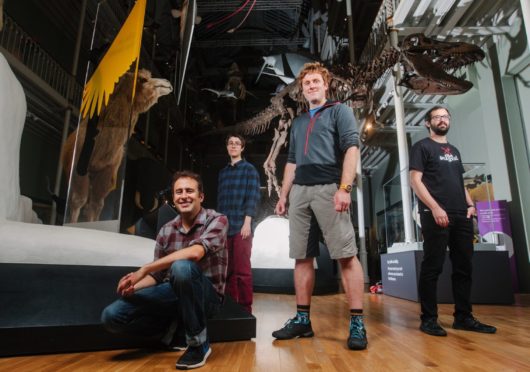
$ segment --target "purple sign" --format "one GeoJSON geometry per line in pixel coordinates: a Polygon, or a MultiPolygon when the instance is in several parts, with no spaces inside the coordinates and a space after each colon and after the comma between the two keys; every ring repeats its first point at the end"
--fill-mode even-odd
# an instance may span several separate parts
{"type": "Polygon", "coordinates": [[[478,221],[478,226],[480,234],[483,236],[491,232],[501,232],[510,236],[512,235],[508,209],[507,201],[503,200],[494,200],[490,202],[476,202],[478,221]]]}
{"type": "Polygon", "coordinates": [[[478,202],[476,203],[478,222],[478,227],[480,235],[487,241],[496,245],[498,251],[504,250],[509,252],[510,265],[512,274],[512,282],[514,291],[518,290],[517,272],[513,244],[511,226],[509,215],[508,204],[506,200],[491,200],[493,201],[478,202]]]}

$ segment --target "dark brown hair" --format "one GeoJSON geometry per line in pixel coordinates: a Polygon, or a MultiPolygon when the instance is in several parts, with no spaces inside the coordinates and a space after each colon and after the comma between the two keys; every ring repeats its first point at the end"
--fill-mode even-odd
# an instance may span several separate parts
{"type": "Polygon", "coordinates": [[[185,170],[181,171],[179,171],[175,172],[172,178],[172,189],[174,189],[174,186],[177,180],[181,178],[190,178],[194,180],[198,183],[198,189],[199,193],[203,193],[203,183],[201,178],[198,174],[191,171],[185,170]]]}
{"type": "Polygon", "coordinates": [[[442,109],[446,110],[449,115],[451,115],[450,114],[449,110],[446,107],[438,105],[429,109],[425,115],[424,119],[425,119],[426,122],[429,122],[431,119],[431,113],[436,110],[442,109]]]}
{"type": "Polygon", "coordinates": [[[246,141],[244,137],[242,135],[235,133],[228,135],[225,140],[225,143],[228,147],[228,143],[230,139],[230,138],[234,137],[240,139],[242,148],[246,147],[245,146],[246,141]]]}

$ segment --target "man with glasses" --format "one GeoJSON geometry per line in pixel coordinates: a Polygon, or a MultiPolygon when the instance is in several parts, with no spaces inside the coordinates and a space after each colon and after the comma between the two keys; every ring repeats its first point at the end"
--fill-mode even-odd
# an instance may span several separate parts
{"type": "Polygon", "coordinates": [[[455,305],[453,328],[484,333],[496,333],[495,327],[481,323],[473,317],[470,298],[472,279],[473,231],[472,217],[476,214],[474,203],[464,186],[463,176],[464,170],[459,151],[452,145],[448,143],[446,136],[449,130],[451,117],[447,109],[441,106],[435,106],[426,113],[425,124],[429,132],[429,137],[420,140],[412,147],[410,155],[410,171],[411,185],[419,200],[419,207],[422,230],[424,240],[423,245],[424,256],[422,261],[419,282],[419,294],[421,305],[421,321],[420,330],[432,336],[446,336],[447,332],[438,324],[437,299],[437,280],[442,271],[448,246],[453,269],[452,278],[452,286],[455,305]]]}
{"type": "Polygon", "coordinates": [[[226,142],[227,151],[230,158],[229,164],[220,171],[218,181],[217,210],[228,217],[229,225],[227,244],[229,259],[227,277],[227,293],[248,312],[252,314],[253,292],[251,265],[251,257],[253,226],[260,197],[260,181],[258,172],[252,164],[243,159],[242,154],[245,148],[245,140],[240,134],[232,134],[227,137],[226,142]]]}

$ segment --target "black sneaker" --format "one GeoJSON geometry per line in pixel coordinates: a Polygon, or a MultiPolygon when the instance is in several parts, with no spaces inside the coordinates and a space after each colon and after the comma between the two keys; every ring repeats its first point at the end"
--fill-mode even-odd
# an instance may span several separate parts
{"type": "Polygon", "coordinates": [[[188,346],[185,340],[177,340],[176,342],[174,341],[167,346],[167,349],[171,351],[182,351],[186,350],[188,346]]]}
{"type": "Polygon", "coordinates": [[[422,320],[420,327],[420,330],[425,333],[434,336],[447,336],[447,332],[439,325],[436,318],[430,318],[432,319],[428,319],[422,320]]]}
{"type": "Polygon", "coordinates": [[[186,340],[185,333],[183,329],[178,328],[174,333],[172,339],[167,346],[167,349],[171,351],[182,351],[186,350],[188,346],[186,340]]]}
{"type": "Polygon", "coordinates": [[[347,343],[349,349],[354,350],[362,350],[366,349],[368,341],[367,340],[366,331],[361,317],[356,317],[350,321],[350,330],[349,337],[347,343]]]}
{"type": "Polygon", "coordinates": [[[487,333],[492,334],[496,332],[496,327],[489,325],[484,324],[478,321],[478,320],[471,316],[461,320],[455,319],[452,327],[455,329],[462,330],[472,331],[482,333],[487,333]]]}
{"type": "Polygon", "coordinates": [[[176,365],[176,369],[184,370],[197,368],[203,366],[206,362],[206,360],[211,353],[211,349],[207,340],[206,342],[198,346],[189,346],[181,357],[177,360],[176,365]]]}
{"type": "Polygon", "coordinates": [[[284,327],[279,330],[273,332],[272,336],[280,340],[290,339],[298,337],[313,337],[314,333],[311,326],[311,321],[307,324],[303,324],[297,321],[296,317],[288,320],[285,324],[284,327]]]}

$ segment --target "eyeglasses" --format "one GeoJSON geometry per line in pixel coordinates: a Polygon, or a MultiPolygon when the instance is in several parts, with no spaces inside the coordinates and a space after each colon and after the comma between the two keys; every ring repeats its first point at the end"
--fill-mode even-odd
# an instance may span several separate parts
{"type": "Polygon", "coordinates": [[[232,141],[228,142],[228,146],[242,146],[242,143],[240,142],[230,142],[232,141]]]}
{"type": "Polygon", "coordinates": [[[435,116],[431,116],[431,119],[435,121],[440,121],[442,119],[449,120],[452,118],[448,115],[433,115],[435,116]]]}

